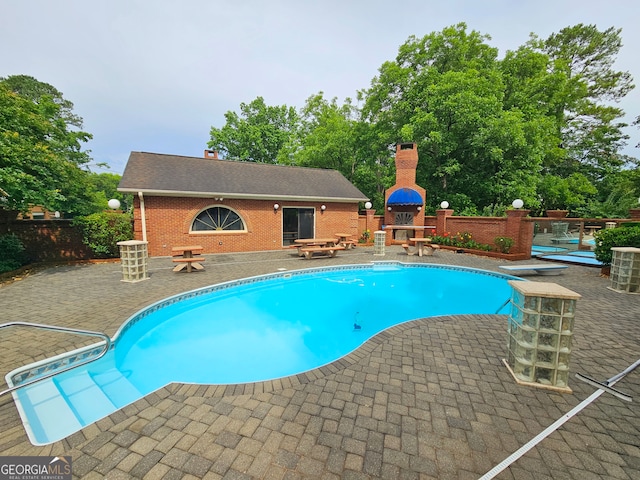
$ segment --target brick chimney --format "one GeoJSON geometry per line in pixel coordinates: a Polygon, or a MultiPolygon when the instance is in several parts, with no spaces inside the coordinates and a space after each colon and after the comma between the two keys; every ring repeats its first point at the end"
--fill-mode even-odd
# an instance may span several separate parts
{"type": "Polygon", "coordinates": [[[417,143],[398,143],[396,146],[396,154],[395,158],[396,170],[396,185],[401,186],[407,186],[411,187],[415,185],[416,177],[416,172],[418,161],[417,143]]]}
{"type": "Polygon", "coordinates": [[[217,150],[213,150],[205,149],[204,152],[204,158],[213,159],[219,159],[217,150]]]}

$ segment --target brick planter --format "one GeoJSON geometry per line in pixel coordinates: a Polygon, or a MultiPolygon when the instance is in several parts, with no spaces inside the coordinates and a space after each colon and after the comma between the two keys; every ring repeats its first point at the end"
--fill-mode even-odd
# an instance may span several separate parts
{"type": "Polygon", "coordinates": [[[549,218],[564,218],[568,216],[569,211],[567,210],[546,210],[546,216],[549,218]]]}
{"type": "Polygon", "coordinates": [[[512,261],[521,260],[526,260],[531,258],[530,254],[525,253],[509,254],[494,251],[490,251],[478,250],[461,247],[440,245],[441,249],[451,250],[457,252],[476,255],[481,256],[504,259],[512,261]]]}

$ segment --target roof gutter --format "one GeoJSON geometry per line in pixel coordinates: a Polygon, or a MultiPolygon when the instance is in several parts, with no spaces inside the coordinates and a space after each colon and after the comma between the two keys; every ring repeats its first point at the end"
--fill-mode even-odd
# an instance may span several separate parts
{"type": "MultiPolygon", "coordinates": [[[[179,197],[206,198],[216,198],[254,200],[267,200],[310,201],[333,202],[361,202],[370,200],[366,197],[327,197],[279,194],[243,194],[223,192],[191,192],[167,190],[145,190],[144,194],[152,196],[179,197]]],[[[124,193],[133,193],[137,192],[140,197],[143,192],[136,189],[122,188],[118,188],[118,191],[124,193]]]]}
{"type": "Polygon", "coordinates": [[[142,227],[142,240],[146,242],[147,242],[146,220],[146,216],[144,200],[143,193],[139,190],[138,195],[140,202],[141,217],[142,227]]]}

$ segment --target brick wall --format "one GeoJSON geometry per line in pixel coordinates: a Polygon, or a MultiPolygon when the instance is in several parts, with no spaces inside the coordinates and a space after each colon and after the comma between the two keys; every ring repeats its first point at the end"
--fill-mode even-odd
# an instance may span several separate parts
{"type": "MultiPolygon", "coordinates": [[[[358,216],[357,203],[324,203],[327,207],[325,211],[321,211],[322,202],[295,202],[255,200],[225,199],[221,202],[206,198],[193,198],[144,196],[147,236],[150,256],[170,256],[172,246],[197,244],[203,246],[205,254],[219,253],[279,250],[283,248],[282,235],[282,207],[294,207],[315,208],[315,237],[333,237],[336,232],[348,233],[354,236],[358,235],[358,216]],[[237,212],[245,223],[246,232],[221,231],[190,232],[191,223],[199,212],[213,206],[222,206],[237,212]],[[281,207],[274,213],[273,204],[278,203],[281,207]]],[[[140,199],[136,197],[134,203],[134,227],[135,239],[142,240],[142,223],[140,215],[140,199]]]]}
{"type": "Polygon", "coordinates": [[[495,237],[500,236],[506,236],[506,218],[495,217],[447,217],[446,231],[452,235],[459,233],[466,232],[472,233],[475,242],[493,245],[495,237]]]}
{"type": "Polygon", "coordinates": [[[448,232],[452,235],[465,232],[471,233],[475,242],[493,245],[496,237],[503,236],[512,238],[515,242],[510,253],[530,255],[533,239],[533,231],[534,223],[525,218],[529,210],[507,210],[507,217],[452,217],[453,210],[437,210],[437,235],[443,235],[448,232]]]}

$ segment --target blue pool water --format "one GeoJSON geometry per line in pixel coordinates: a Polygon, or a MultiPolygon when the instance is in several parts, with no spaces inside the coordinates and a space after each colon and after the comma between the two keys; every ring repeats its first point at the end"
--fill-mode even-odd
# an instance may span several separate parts
{"type": "MultiPolygon", "coordinates": [[[[566,243],[573,244],[578,244],[579,242],[579,238],[572,238],[566,240],[566,243]]],[[[593,239],[584,240],[584,238],[582,244],[595,245],[595,239],[591,238],[593,239]]]]}
{"type": "MultiPolygon", "coordinates": [[[[46,444],[60,439],[171,382],[206,384],[232,384],[261,381],[301,373],[337,360],[357,348],[374,335],[394,325],[414,319],[442,315],[474,313],[507,313],[505,302],[512,295],[507,280],[515,277],[490,272],[454,267],[384,262],[368,265],[313,269],[258,277],[205,288],[170,298],[149,307],[130,318],[116,335],[113,349],[99,360],[17,391],[17,404],[31,441],[36,444],[46,444]]],[[[8,374],[8,380],[23,378],[25,369],[8,374]]],[[[29,366],[31,373],[38,367],[29,366]]]]}

